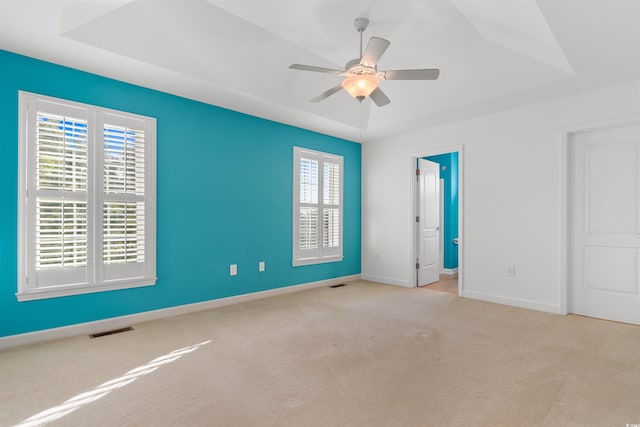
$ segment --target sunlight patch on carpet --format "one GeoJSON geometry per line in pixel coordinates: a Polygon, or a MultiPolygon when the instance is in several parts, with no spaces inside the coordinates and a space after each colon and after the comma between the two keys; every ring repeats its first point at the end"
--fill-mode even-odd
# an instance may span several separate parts
{"type": "Polygon", "coordinates": [[[45,410],[19,423],[16,427],[26,427],[39,426],[59,419],[69,414],[79,408],[95,401],[105,396],[114,390],[121,388],[131,383],[141,377],[153,372],[161,366],[174,362],[186,354],[190,353],[211,342],[211,339],[191,346],[181,348],[154,359],[147,363],[131,370],[119,377],[99,385],[92,390],[75,396],[61,404],[45,410]]]}

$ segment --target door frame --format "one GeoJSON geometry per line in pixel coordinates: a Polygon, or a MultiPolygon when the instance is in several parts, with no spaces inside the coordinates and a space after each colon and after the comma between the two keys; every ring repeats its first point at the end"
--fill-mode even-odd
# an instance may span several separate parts
{"type": "Polygon", "coordinates": [[[440,198],[439,196],[440,209],[439,216],[440,227],[439,258],[439,275],[443,274],[444,270],[444,237],[445,233],[444,216],[444,179],[440,178],[438,184],[440,188],[440,198]]]}
{"type": "Polygon", "coordinates": [[[561,314],[567,315],[571,313],[571,270],[570,266],[572,250],[570,243],[571,235],[571,199],[570,195],[572,170],[571,165],[572,158],[571,145],[572,136],[578,133],[594,131],[602,129],[636,124],[640,124],[640,114],[617,117],[562,127],[560,131],[561,153],[561,185],[560,222],[561,226],[560,239],[560,252],[559,303],[559,309],[561,314]]]}
{"type": "Polygon", "coordinates": [[[408,161],[408,168],[411,193],[410,202],[409,217],[411,241],[411,254],[408,265],[412,272],[411,287],[417,287],[417,271],[415,267],[415,261],[418,254],[418,242],[416,228],[417,227],[415,219],[417,206],[418,188],[416,178],[416,172],[417,159],[432,156],[457,152],[458,156],[458,236],[459,240],[458,249],[458,296],[464,296],[464,215],[464,144],[453,145],[435,148],[428,150],[412,153],[408,161]]]}

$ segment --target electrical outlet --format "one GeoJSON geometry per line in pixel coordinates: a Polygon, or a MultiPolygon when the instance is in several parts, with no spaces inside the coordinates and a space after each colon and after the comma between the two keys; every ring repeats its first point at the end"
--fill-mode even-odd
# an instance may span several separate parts
{"type": "Polygon", "coordinates": [[[265,263],[264,261],[260,261],[259,264],[259,272],[264,272],[265,270],[265,263]]]}
{"type": "Polygon", "coordinates": [[[512,265],[507,267],[507,277],[515,277],[516,273],[516,267],[512,265]]]}
{"type": "Polygon", "coordinates": [[[230,276],[236,276],[237,274],[237,264],[231,264],[230,267],[230,276]]]}

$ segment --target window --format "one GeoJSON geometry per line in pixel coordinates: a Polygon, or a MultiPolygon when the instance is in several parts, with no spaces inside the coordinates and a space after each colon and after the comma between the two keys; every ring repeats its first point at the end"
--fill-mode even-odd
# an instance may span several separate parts
{"type": "Polygon", "coordinates": [[[294,154],[293,253],[293,266],[339,261],[343,259],[342,231],[343,211],[343,157],[331,154],[294,147],[294,154]]]}
{"type": "Polygon", "coordinates": [[[18,300],[22,301],[150,285],[155,283],[155,119],[28,93],[19,92],[19,256],[18,300]]]}

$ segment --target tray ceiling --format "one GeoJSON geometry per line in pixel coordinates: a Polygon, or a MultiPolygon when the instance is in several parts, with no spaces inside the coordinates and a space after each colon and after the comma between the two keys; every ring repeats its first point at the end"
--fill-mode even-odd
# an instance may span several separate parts
{"type": "Polygon", "coordinates": [[[434,126],[571,94],[640,79],[640,2],[636,0],[445,0],[378,1],[276,0],[251,1],[185,0],[82,1],[0,0],[0,48],[273,120],[357,141],[367,141],[428,126],[434,126]],[[391,45],[379,63],[379,69],[441,68],[440,78],[435,81],[382,81],[381,87],[391,100],[391,104],[378,108],[368,100],[360,103],[342,91],[318,104],[307,101],[341,81],[337,76],[289,70],[291,62],[343,69],[346,62],[358,56],[359,38],[352,21],[361,15],[372,21],[364,35],[365,41],[373,35],[391,40],[391,45]]]}

